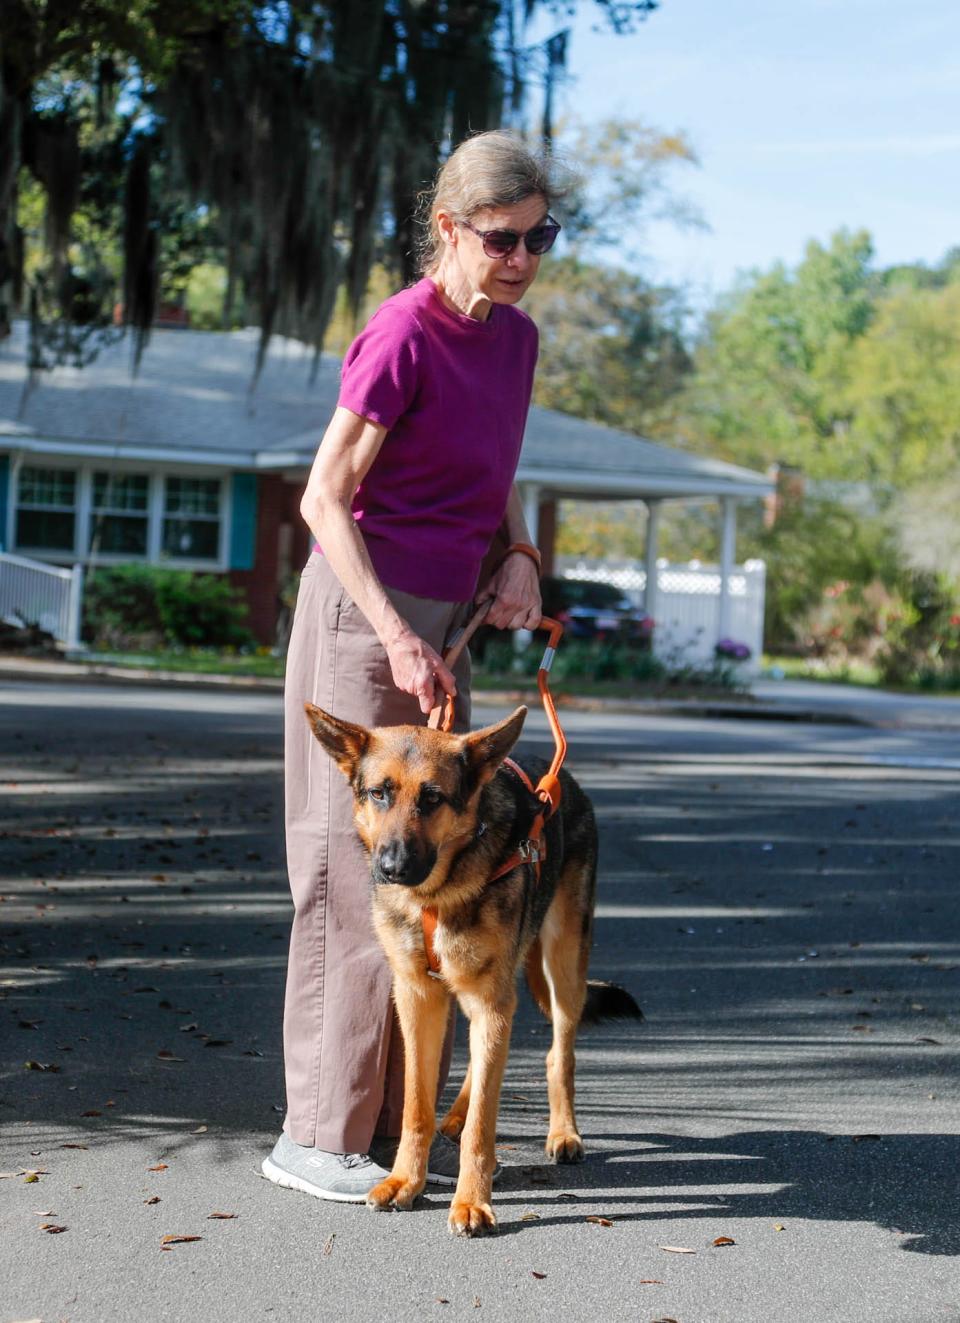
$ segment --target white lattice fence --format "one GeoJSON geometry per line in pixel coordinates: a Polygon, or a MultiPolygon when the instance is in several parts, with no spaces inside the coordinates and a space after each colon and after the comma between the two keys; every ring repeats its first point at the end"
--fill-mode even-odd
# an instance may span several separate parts
{"type": "Polygon", "coordinates": [[[71,570],[48,565],[8,553],[0,552],[0,618],[10,622],[37,625],[69,648],[79,647],[80,616],[82,588],[82,571],[78,565],[71,570]]]}
{"type": "MultiPolygon", "coordinates": [[[[684,565],[659,562],[654,610],[655,627],[653,637],[654,651],[662,660],[706,665],[713,659],[715,646],[720,636],[721,575],[718,567],[694,562],[684,565]]],[[[756,667],[762,652],[765,587],[765,564],[757,559],[735,567],[729,579],[728,625],[724,633],[733,641],[746,644],[751,650],[750,670],[756,667]]],[[[561,572],[565,578],[594,579],[614,584],[643,605],[646,595],[646,568],[637,563],[581,562],[561,562],[561,572]]]]}

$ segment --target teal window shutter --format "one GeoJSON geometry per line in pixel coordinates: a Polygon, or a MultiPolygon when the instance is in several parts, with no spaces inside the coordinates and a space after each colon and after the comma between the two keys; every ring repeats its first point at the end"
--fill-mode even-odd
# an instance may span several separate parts
{"type": "Polygon", "coordinates": [[[254,567],[256,542],[258,503],[258,477],[257,473],[237,472],[232,475],[231,486],[232,510],[229,567],[236,570],[250,570],[254,567]]]}
{"type": "Polygon", "coordinates": [[[5,550],[6,533],[8,517],[9,487],[9,456],[0,454],[0,550],[5,550]]]}

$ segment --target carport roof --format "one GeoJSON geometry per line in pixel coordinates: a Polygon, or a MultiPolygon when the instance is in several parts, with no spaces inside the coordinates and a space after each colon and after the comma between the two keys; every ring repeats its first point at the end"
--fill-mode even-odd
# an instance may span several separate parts
{"type": "MultiPolygon", "coordinates": [[[[62,368],[43,375],[21,409],[26,378],[24,326],[18,325],[10,338],[0,344],[0,448],[34,454],[84,456],[299,473],[310,465],[339,391],[339,359],[324,354],[311,382],[312,350],[298,342],[276,336],[255,393],[249,391],[258,334],[254,329],[223,333],[156,329],[135,378],[131,376],[129,340],[105,348],[86,369],[62,368]]],[[[772,484],[761,474],[546,409],[531,408],[517,478],[558,496],[639,498],[677,496],[764,496],[772,484]]]]}

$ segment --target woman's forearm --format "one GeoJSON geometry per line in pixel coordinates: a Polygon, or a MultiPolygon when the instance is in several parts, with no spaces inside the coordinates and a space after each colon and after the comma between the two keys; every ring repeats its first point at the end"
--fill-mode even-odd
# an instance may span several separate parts
{"type": "Polygon", "coordinates": [[[532,539],[526,521],[523,504],[517,484],[512,484],[505,513],[501,525],[501,529],[505,535],[508,545],[520,542],[530,543],[532,539]]]}
{"type": "Polygon", "coordinates": [[[351,510],[343,500],[316,492],[307,492],[301,505],[301,511],[337,578],[374,630],[384,647],[388,648],[410,629],[391,603],[375,571],[351,510]]]}

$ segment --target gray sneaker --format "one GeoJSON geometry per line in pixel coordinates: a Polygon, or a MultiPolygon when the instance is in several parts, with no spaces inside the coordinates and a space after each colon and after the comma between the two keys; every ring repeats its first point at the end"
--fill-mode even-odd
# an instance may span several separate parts
{"type": "Polygon", "coordinates": [[[280,1186],[298,1190],[322,1199],[343,1202],[363,1203],[369,1191],[390,1173],[365,1154],[347,1154],[333,1153],[296,1144],[284,1131],[269,1157],[265,1158],[261,1167],[264,1176],[280,1186]]]}
{"type": "MultiPolygon", "coordinates": [[[[460,1149],[457,1143],[438,1131],[434,1136],[429,1153],[427,1179],[428,1183],[443,1186],[455,1186],[459,1177],[460,1157],[460,1149]]],[[[386,1166],[392,1167],[398,1145],[398,1139],[375,1137],[370,1146],[371,1155],[386,1166]]],[[[501,1169],[499,1163],[495,1166],[494,1179],[499,1175],[501,1169]]]]}

